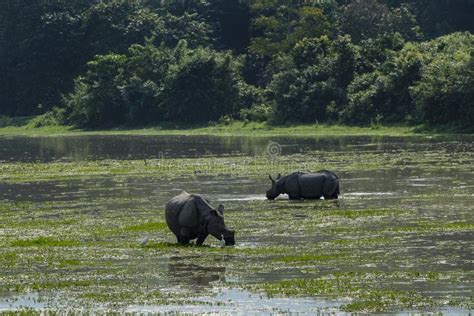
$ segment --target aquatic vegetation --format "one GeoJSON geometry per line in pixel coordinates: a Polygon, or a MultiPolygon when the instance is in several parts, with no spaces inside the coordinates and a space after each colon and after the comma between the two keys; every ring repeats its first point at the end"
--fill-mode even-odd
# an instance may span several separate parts
{"type": "Polygon", "coordinates": [[[289,255],[274,259],[274,261],[287,262],[285,263],[294,262],[300,262],[319,261],[324,261],[336,258],[338,257],[334,255],[325,254],[317,255],[311,255],[305,254],[303,255],[289,255]]]}
{"type": "Polygon", "coordinates": [[[126,231],[134,232],[147,231],[152,231],[150,232],[162,230],[167,230],[168,228],[165,222],[155,222],[149,221],[151,222],[146,222],[142,224],[136,225],[128,226],[123,229],[126,231]]]}
{"type": "Polygon", "coordinates": [[[452,152],[430,141],[421,152],[397,143],[367,144],[348,150],[315,150],[282,156],[272,162],[261,156],[230,155],[219,157],[71,161],[37,162],[4,162],[0,164],[0,217],[0,306],[4,306],[2,295],[18,296],[54,292],[66,296],[70,305],[119,312],[129,305],[188,305],[211,304],[209,300],[199,301],[202,296],[211,297],[221,288],[242,288],[276,297],[307,297],[339,302],[336,310],[363,312],[437,309],[441,307],[472,306],[472,274],[471,242],[474,225],[472,199],[474,155],[470,150],[452,152]],[[236,247],[222,247],[218,239],[209,237],[205,246],[179,246],[164,222],[164,206],[167,200],[181,190],[197,190],[207,195],[214,204],[225,204],[226,224],[236,230],[236,247]],[[285,198],[269,202],[261,197],[268,185],[268,174],[301,167],[312,169],[340,169],[342,194],[338,201],[289,201],[285,198]],[[145,246],[140,242],[145,236],[150,238],[145,246]]]}
{"type": "Polygon", "coordinates": [[[70,240],[57,240],[53,238],[47,237],[37,237],[39,238],[23,240],[18,240],[12,241],[11,246],[14,247],[67,247],[74,246],[78,244],[76,241],[70,240]]]}

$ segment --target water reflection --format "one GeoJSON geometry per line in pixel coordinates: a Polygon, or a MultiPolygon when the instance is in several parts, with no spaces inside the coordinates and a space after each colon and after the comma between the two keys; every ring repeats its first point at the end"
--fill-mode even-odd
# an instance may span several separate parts
{"type": "Polygon", "coordinates": [[[346,151],[369,150],[375,152],[388,152],[398,150],[430,150],[442,144],[445,150],[455,152],[472,150],[472,137],[466,136],[458,136],[454,138],[439,138],[433,139],[422,137],[399,138],[395,137],[324,137],[320,138],[310,137],[231,137],[203,136],[127,136],[119,135],[93,136],[23,137],[0,137],[0,161],[46,162],[55,161],[72,161],[114,159],[158,159],[162,157],[176,158],[187,157],[250,155],[249,156],[265,155],[267,147],[270,141],[277,142],[281,147],[281,154],[286,155],[316,151],[346,151]]]}
{"type": "Polygon", "coordinates": [[[236,289],[223,289],[214,296],[206,296],[201,298],[193,299],[193,303],[181,305],[151,306],[130,306],[124,311],[134,313],[138,312],[145,313],[188,314],[192,315],[203,314],[219,315],[223,314],[228,315],[273,315],[277,314],[304,315],[331,315],[336,312],[339,315],[346,315],[339,311],[340,302],[314,299],[310,298],[270,298],[261,294],[255,294],[244,290],[236,289]]]}
{"type": "Polygon", "coordinates": [[[225,277],[226,267],[207,267],[186,263],[180,263],[179,259],[175,259],[175,262],[171,261],[167,266],[167,270],[171,285],[178,285],[181,287],[185,287],[192,290],[198,290],[204,287],[208,287],[212,285],[212,283],[220,281],[225,282],[225,277]]]}

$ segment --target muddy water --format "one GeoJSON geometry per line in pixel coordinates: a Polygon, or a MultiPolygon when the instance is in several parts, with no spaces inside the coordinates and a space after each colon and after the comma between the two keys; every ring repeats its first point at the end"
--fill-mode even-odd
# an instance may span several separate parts
{"type": "MultiPolygon", "coordinates": [[[[168,158],[228,157],[239,156],[265,156],[270,142],[279,143],[278,157],[283,159],[297,155],[299,160],[321,154],[324,164],[324,152],[336,153],[342,170],[335,170],[341,178],[341,197],[333,209],[340,210],[367,210],[385,208],[413,211],[409,215],[389,221],[355,221],[361,231],[356,234],[352,232],[336,237],[349,240],[365,237],[364,231],[385,231],[389,237],[391,229],[410,227],[420,222],[472,223],[474,208],[474,137],[414,138],[354,137],[322,138],[299,138],[281,137],[275,138],[152,136],[84,136],[86,137],[0,138],[0,162],[40,162],[114,159],[121,160],[168,158]],[[381,169],[343,169],[343,162],[356,159],[358,152],[364,157],[371,156],[381,161],[381,169]],[[410,152],[412,159],[388,166],[383,164],[404,152],[410,152]]],[[[309,215],[302,210],[315,202],[287,202],[284,197],[274,202],[265,201],[264,193],[270,183],[266,176],[211,176],[198,174],[164,181],[156,177],[136,177],[127,175],[115,177],[89,177],[36,182],[0,183],[0,202],[15,202],[54,203],[65,203],[78,214],[91,213],[106,209],[110,212],[126,214],[136,207],[153,209],[162,208],[169,198],[183,190],[203,193],[216,203],[222,203],[235,212],[253,211],[252,203],[259,203],[259,207],[269,205],[285,211],[289,208],[295,210],[293,216],[304,220],[309,215]]],[[[193,313],[223,311],[247,313],[295,312],[309,313],[338,311],[343,301],[318,300],[314,298],[302,299],[270,298],[244,290],[224,289],[215,285],[269,282],[317,276],[299,268],[283,268],[271,271],[259,271],[238,277],[225,267],[204,266],[171,258],[156,263],[144,262],[134,263],[140,271],[146,271],[152,266],[159,271],[160,279],[146,281],[175,290],[201,291],[206,307],[198,304],[161,306],[131,305],[123,311],[173,312],[178,311],[193,313]]],[[[422,282],[396,285],[400,288],[429,293],[434,297],[472,298],[472,285],[467,282],[472,275],[474,231],[425,234],[414,233],[408,230],[398,241],[400,246],[384,249],[368,245],[364,252],[378,259],[359,265],[350,262],[318,267],[318,272],[357,271],[404,271],[413,268],[420,271],[435,270],[441,272],[468,271],[460,279],[460,285],[427,285],[422,282]]],[[[283,234],[272,236],[256,231],[239,237],[239,247],[253,247],[315,243],[324,245],[336,238],[320,234],[292,235],[283,234]]],[[[19,296],[0,293],[0,309],[16,309],[20,306],[41,309],[65,304],[52,301],[51,294],[37,293],[19,296]]],[[[441,309],[444,314],[466,313],[467,309],[441,309]]],[[[341,227],[349,222],[341,219],[341,227]]]]}

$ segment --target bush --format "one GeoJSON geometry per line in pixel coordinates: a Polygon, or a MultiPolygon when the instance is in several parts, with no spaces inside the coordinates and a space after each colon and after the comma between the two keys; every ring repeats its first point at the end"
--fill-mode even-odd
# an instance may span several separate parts
{"type": "Polygon", "coordinates": [[[386,123],[406,122],[411,123],[446,124],[458,124],[469,125],[474,121],[473,90],[473,71],[471,49],[474,42],[474,36],[468,33],[456,33],[427,42],[419,43],[406,43],[403,49],[396,52],[392,51],[389,58],[373,72],[358,74],[348,87],[348,103],[341,113],[342,122],[357,124],[368,124],[376,118],[386,123]]]}
{"type": "Polygon", "coordinates": [[[76,79],[74,91],[66,100],[67,110],[67,118],[69,122],[82,127],[108,127],[125,123],[127,110],[127,106],[122,97],[120,87],[124,85],[124,66],[127,60],[126,55],[111,54],[98,56],[92,61],[88,63],[88,70],[85,75],[76,79]]]}
{"type": "Polygon", "coordinates": [[[64,115],[65,113],[65,109],[56,107],[51,110],[43,114],[32,119],[27,125],[29,127],[36,128],[48,126],[58,126],[63,124],[65,119],[64,115]]]}
{"type": "Polygon", "coordinates": [[[255,104],[251,107],[249,108],[244,108],[240,110],[239,114],[239,118],[245,121],[249,121],[262,122],[269,120],[269,119],[271,115],[271,107],[268,105],[262,103],[260,104],[255,104]]]}
{"type": "MultiPolygon", "coordinates": [[[[418,109],[422,116],[422,120],[432,124],[441,124],[456,123],[470,127],[474,122],[474,68],[473,53],[463,49],[460,49],[453,54],[441,54],[435,57],[433,61],[423,68],[421,80],[414,85],[410,90],[418,109]]],[[[471,37],[471,48],[474,43],[472,35],[471,37]]]]}
{"type": "Polygon", "coordinates": [[[275,74],[267,89],[269,98],[272,104],[276,122],[324,122],[337,119],[336,114],[344,105],[346,101],[346,89],[354,74],[357,52],[355,47],[348,36],[338,37],[331,42],[324,36],[319,39],[305,40],[298,43],[292,53],[293,60],[296,67],[291,67],[275,74]]]}
{"type": "Polygon", "coordinates": [[[178,63],[169,73],[164,86],[162,103],[166,111],[166,115],[169,120],[190,123],[203,123],[217,120],[225,114],[231,115],[238,111],[240,98],[239,94],[240,68],[240,63],[228,53],[220,53],[207,49],[200,48],[195,50],[187,50],[178,63]]]}
{"type": "Polygon", "coordinates": [[[185,41],[181,41],[176,48],[154,47],[151,38],[145,46],[132,44],[126,55],[111,54],[98,56],[88,64],[87,72],[76,80],[74,92],[65,98],[67,122],[83,127],[107,127],[128,124],[126,125],[146,124],[167,121],[190,123],[204,123],[217,120],[224,115],[236,116],[242,107],[250,108],[254,103],[263,102],[262,91],[244,83],[240,75],[241,61],[233,57],[230,53],[201,48],[189,49],[185,41]]]}

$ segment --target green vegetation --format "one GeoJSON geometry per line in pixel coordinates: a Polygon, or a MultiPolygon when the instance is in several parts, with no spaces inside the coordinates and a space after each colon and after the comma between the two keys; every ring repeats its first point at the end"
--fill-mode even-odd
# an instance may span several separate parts
{"type": "MultiPolygon", "coordinates": [[[[40,136],[67,136],[90,135],[202,135],[225,136],[252,136],[250,137],[281,136],[289,135],[296,136],[319,136],[323,137],[328,136],[406,136],[458,134],[464,131],[457,128],[437,130],[430,129],[423,125],[411,126],[384,126],[380,125],[369,127],[365,127],[342,125],[314,124],[299,124],[273,125],[263,122],[244,122],[234,121],[228,124],[219,124],[208,126],[162,124],[157,126],[153,126],[140,128],[118,128],[103,130],[86,130],[75,128],[71,126],[45,126],[38,128],[33,128],[28,124],[0,128],[0,135],[25,136],[31,137],[40,136]]],[[[31,121],[31,118],[26,121],[31,121]]]]}
{"type": "Polygon", "coordinates": [[[15,240],[10,244],[14,247],[68,247],[78,245],[78,243],[74,241],[66,240],[58,240],[48,237],[39,237],[34,239],[28,240],[15,240]]]}
{"type": "Polygon", "coordinates": [[[168,228],[165,222],[147,222],[142,224],[130,226],[123,228],[127,231],[133,232],[148,231],[167,230],[168,228]]]}
{"type": "MultiPolygon", "coordinates": [[[[27,194],[49,187],[74,187],[70,194],[51,191],[34,194],[38,201],[7,197],[0,205],[1,222],[0,227],[0,288],[8,295],[26,295],[54,293],[59,309],[66,299],[69,307],[97,311],[97,305],[114,312],[136,304],[143,306],[229,304],[212,296],[215,289],[235,288],[273,297],[303,297],[336,302],[338,310],[353,312],[384,312],[462,307],[467,309],[473,304],[470,294],[472,274],[468,249],[473,229],[470,178],[462,175],[472,173],[472,151],[451,152],[429,140],[423,150],[391,149],[380,154],[378,142],[362,150],[324,151],[325,163],[320,162],[319,151],[280,157],[271,163],[264,157],[223,157],[135,160],[111,160],[76,162],[30,163],[10,162],[0,164],[1,183],[7,189],[21,186],[27,194]],[[344,178],[344,196],[340,201],[234,200],[226,201],[226,223],[236,230],[237,246],[221,248],[218,240],[210,236],[203,247],[178,245],[164,222],[164,204],[178,189],[192,187],[200,181],[244,180],[259,184],[263,174],[290,171],[304,164],[308,169],[325,168],[337,170],[344,178]],[[350,179],[363,177],[383,179],[395,171],[414,178],[421,174],[429,175],[434,182],[440,176],[447,185],[418,188],[406,181],[397,196],[351,195],[350,179]],[[146,235],[150,238],[146,246],[140,243],[146,235]],[[141,190],[134,190],[138,182],[141,190]],[[164,181],[170,185],[158,185],[164,181]]],[[[358,191],[368,190],[359,179],[358,191]]],[[[407,180],[398,174],[393,181],[407,180]]],[[[49,298],[36,298],[39,303],[49,298]]]]}
{"type": "Polygon", "coordinates": [[[471,19],[473,4],[471,0],[449,1],[380,0],[355,1],[186,1],[86,1],[65,4],[60,1],[40,1],[34,4],[21,2],[1,4],[0,57],[0,97],[2,102],[0,126],[16,125],[15,115],[40,115],[30,122],[31,127],[67,125],[103,129],[121,126],[156,125],[165,122],[176,124],[246,122],[347,124],[377,127],[381,124],[425,124],[431,127],[448,126],[471,132],[474,119],[473,25],[471,19]]]}
{"type": "Polygon", "coordinates": [[[297,279],[289,281],[284,281],[266,284],[262,286],[266,293],[273,295],[307,296],[308,295],[334,297],[346,295],[352,298],[351,303],[344,305],[343,310],[353,312],[377,312],[391,310],[410,308],[416,306],[419,308],[428,308],[435,304],[432,300],[417,293],[412,291],[397,291],[372,288],[360,282],[366,279],[393,278],[391,274],[351,273],[330,275],[324,278],[316,279],[297,279]]]}

